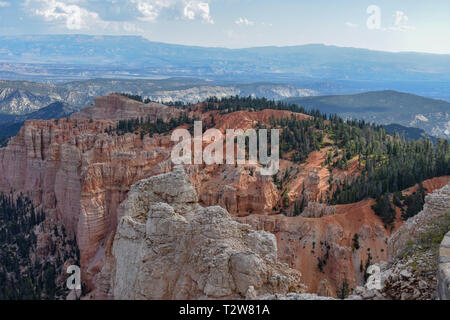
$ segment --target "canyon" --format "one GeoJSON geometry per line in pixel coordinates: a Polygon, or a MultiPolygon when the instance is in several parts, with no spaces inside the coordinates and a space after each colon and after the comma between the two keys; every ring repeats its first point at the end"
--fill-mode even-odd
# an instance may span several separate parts
{"type": "MultiPolygon", "coordinates": [[[[359,176],[358,159],[349,160],[348,170],[332,169],[333,182],[330,186],[330,172],[324,164],[329,146],[310,153],[305,162],[300,164],[284,159],[280,161],[280,172],[289,172],[287,199],[289,203],[284,214],[274,208],[280,207],[283,197],[272,178],[260,174],[258,165],[186,165],[184,169],[192,185],[191,196],[196,193],[198,203],[191,198],[191,218],[177,212],[177,204],[173,199],[161,205],[144,206],[139,215],[130,212],[135,187],[153,177],[174,171],[170,156],[173,145],[169,135],[159,134],[140,136],[134,133],[120,135],[108,134],[108,128],[116,126],[119,120],[142,117],[167,119],[180,113],[180,109],[154,104],[147,106],[119,95],[110,95],[96,99],[94,104],[67,118],[56,120],[27,120],[17,136],[11,139],[5,148],[0,149],[0,192],[24,192],[47,213],[47,218],[62,223],[70,234],[76,236],[81,255],[82,276],[87,288],[88,298],[105,299],[113,297],[130,298],[185,298],[217,297],[202,287],[197,291],[189,287],[188,280],[181,280],[188,289],[184,295],[176,296],[172,288],[151,296],[146,288],[128,288],[115,277],[116,287],[111,288],[111,278],[119,268],[127,268],[126,260],[113,261],[125,251],[121,247],[138,229],[144,233],[159,236],[148,229],[149,221],[167,219],[170,228],[182,225],[182,233],[200,223],[212,232],[217,231],[214,220],[207,220],[209,215],[221,217],[216,221],[225,228],[232,225],[236,234],[245,233],[240,240],[249,245],[248,237],[264,237],[263,243],[270,242],[271,261],[260,250],[268,248],[252,248],[257,258],[266,261],[268,268],[292,274],[299,272],[304,291],[334,297],[338,288],[345,279],[353,289],[364,281],[361,267],[371,256],[372,262],[387,261],[390,250],[387,239],[403,225],[399,210],[393,229],[387,229],[371,208],[374,200],[368,199],[352,204],[330,206],[325,201],[338,182],[359,176]],[[294,202],[306,199],[307,206],[302,215],[293,218],[294,202]],[[354,249],[352,241],[355,234],[359,235],[359,249],[354,249]],[[277,262],[288,264],[283,267],[278,267],[277,262]],[[205,218],[200,215],[196,210],[205,213],[205,218]]],[[[227,114],[211,113],[197,114],[201,120],[209,120],[212,114],[218,130],[237,126],[244,129],[260,124],[267,125],[271,118],[284,118],[294,116],[301,120],[310,117],[304,114],[278,110],[265,110],[256,112],[240,111],[227,114]]],[[[423,183],[429,193],[446,185],[450,180],[449,176],[434,178],[423,183]]],[[[246,286],[253,286],[259,294],[272,293],[280,287],[267,288],[268,283],[247,281],[246,286]]],[[[223,297],[243,297],[247,288],[238,289],[229,287],[223,297]]],[[[204,242],[208,239],[184,234],[189,243],[204,242]]],[[[230,241],[238,247],[236,255],[245,249],[232,237],[230,241]]],[[[170,245],[181,251],[178,242],[174,240],[170,245]]],[[[160,260],[164,265],[173,263],[178,257],[173,260],[160,260]]],[[[176,187],[186,188],[183,184],[173,185],[173,192],[178,192],[176,187]]],[[[143,271],[152,266],[142,264],[143,271]]],[[[168,280],[177,282],[175,276],[168,280]]],[[[135,254],[143,254],[136,248],[135,254]]]]}

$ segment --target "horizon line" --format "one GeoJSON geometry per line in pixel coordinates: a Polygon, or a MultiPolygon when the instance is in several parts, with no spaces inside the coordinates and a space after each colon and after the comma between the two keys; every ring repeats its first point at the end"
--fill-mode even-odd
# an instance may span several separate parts
{"type": "Polygon", "coordinates": [[[63,37],[72,36],[97,37],[125,38],[123,37],[136,38],[140,38],[149,42],[177,46],[192,47],[210,49],[237,50],[261,49],[266,48],[291,48],[309,46],[317,46],[332,47],[346,49],[366,50],[366,51],[390,53],[408,53],[415,54],[438,55],[443,56],[450,55],[450,52],[446,53],[429,52],[421,51],[413,51],[409,50],[401,51],[374,49],[360,47],[346,46],[334,44],[320,43],[309,43],[289,45],[266,45],[247,47],[236,47],[214,46],[210,46],[191,44],[185,44],[168,42],[158,41],[154,41],[143,35],[117,35],[101,34],[101,35],[77,33],[54,33],[56,34],[47,33],[45,34],[26,34],[6,35],[0,34],[0,37],[9,37],[7,38],[23,37],[56,36],[65,36],[63,37]]]}

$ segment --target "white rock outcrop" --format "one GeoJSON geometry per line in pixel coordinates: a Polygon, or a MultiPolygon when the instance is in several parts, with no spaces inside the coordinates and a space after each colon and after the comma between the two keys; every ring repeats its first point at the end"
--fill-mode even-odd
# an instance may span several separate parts
{"type": "Polygon", "coordinates": [[[438,296],[440,300],[450,300],[450,230],[445,236],[443,240],[440,245],[439,254],[439,261],[437,277],[438,277],[438,296]]]}
{"type": "Polygon", "coordinates": [[[432,245],[430,237],[434,237],[442,231],[438,230],[448,224],[446,217],[450,212],[450,182],[446,186],[427,195],[423,210],[415,216],[407,220],[391,237],[388,242],[389,263],[376,263],[380,270],[380,286],[378,290],[361,287],[356,287],[353,293],[360,296],[364,299],[413,300],[447,299],[450,277],[450,250],[450,237],[445,236],[438,251],[432,245]]]}
{"type": "Polygon", "coordinates": [[[277,248],[275,235],[264,231],[255,231],[248,225],[235,222],[226,210],[218,206],[202,208],[197,204],[197,195],[182,167],[178,166],[172,172],[145,179],[132,186],[128,198],[123,205],[125,214],[120,220],[112,248],[111,270],[111,293],[115,299],[225,299],[244,298],[250,288],[254,295],[295,292],[302,292],[304,288],[300,281],[300,273],[277,261],[277,248]]]}
{"type": "Polygon", "coordinates": [[[390,260],[394,260],[406,246],[409,241],[425,231],[429,223],[430,223],[437,218],[445,214],[450,213],[450,182],[446,186],[427,195],[426,194],[424,207],[422,211],[413,217],[407,220],[391,237],[388,244],[388,257],[390,260]]]}

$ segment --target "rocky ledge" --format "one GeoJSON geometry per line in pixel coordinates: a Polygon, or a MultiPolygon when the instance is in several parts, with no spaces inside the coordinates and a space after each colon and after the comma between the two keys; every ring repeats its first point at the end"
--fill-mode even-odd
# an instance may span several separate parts
{"type": "Polygon", "coordinates": [[[379,299],[400,300],[422,300],[439,299],[446,300],[450,299],[449,289],[450,281],[450,232],[448,232],[450,224],[450,182],[446,186],[426,196],[423,210],[415,216],[406,221],[389,240],[388,247],[390,251],[390,261],[378,263],[381,285],[379,289],[368,289],[368,286],[355,288],[353,294],[358,295],[365,299],[375,300],[379,299]]]}
{"type": "Polygon", "coordinates": [[[426,232],[426,230],[430,223],[444,215],[450,213],[450,182],[446,186],[425,196],[425,202],[423,210],[415,216],[407,220],[399,230],[393,234],[389,241],[388,248],[388,256],[392,261],[400,254],[408,247],[408,242],[426,232]]]}
{"type": "Polygon", "coordinates": [[[111,271],[111,294],[116,299],[235,299],[244,298],[249,295],[261,295],[278,293],[303,292],[304,288],[300,281],[300,273],[277,261],[277,248],[275,235],[264,231],[255,231],[248,225],[236,222],[225,209],[217,206],[202,208],[197,203],[197,194],[183,168],[179,166],[172,172],[145,179],[132,186],[128,198],[122,205],[125,214],[121,219],[113,242],[111,265],[104,268],[111,271]]]}
{"type": "Polygon", "coordinates": [[[439,256],[438,277],[438,295],[439,299],[444,300],[450,300],[450,230],[446,235],[441,243],[439,251],[439,256]]]}

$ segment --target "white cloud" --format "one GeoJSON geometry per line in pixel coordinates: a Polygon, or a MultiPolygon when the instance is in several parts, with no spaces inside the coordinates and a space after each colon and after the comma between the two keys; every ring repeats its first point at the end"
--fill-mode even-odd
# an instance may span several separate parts
{"type": "Polygon", "coordinates": [[[360,26],[357,24],[355,24],[351,22],[346,22],[345,24],[346,26],[352,28],[356,28],[360,26]]]}
{"type": "Polygon", "coordinates": [[[173,19],[196,20],[208,23],[213,24],[214,22],[210,14],[209,0],[123,0],[121,5],[124,10],[124,15],[125,19],[117,19],[117,15],[122,13],[120,9],[117,5],[118,1],[114,0],[91,1],[87,0],[26,0],[22,6],[31,14],[42,17],[46,21],[56,23],[70,30],[95,29],[106,30],[110,30],[118,32],[143,32],[135,23],[154,22],[160,19],[173,19]],[[126,6],[122,3],[126,2],[126,6]]]}
{"type": "Polygon", "coordinates": [[[106,21],[101,18],[98,13],[81,6],[82,5],[86,4],[86,1],[80,0],[26,0],[24,6],[33,14],[41,17],[46,21],[59,23],[64,27],[70,30],[89,30],[96,29],[112,31],[119,33],[139,33],[144,31],[139,28],[133,23],[126,21],[106,21]]]}
{"type": "Polygon", "coordinates": [[[210,15],[210,8],[208,2],[196,0],[130,0],[130,2],[136,6],[136,8],[142,16],[137,19],[147,22],[155,22],[165,11],[175,13],[175,18],[181,18],[189,20],[200,20],[212,24],[214,22],[210,15]]]}
{"type": "Polygon", "coordinates": [[[242,18],[240,17],[239,19],[235,21],[235,24],[240,25],[250,26],[254,25],[254,22],[251,21],[246,18],[242,18]]]}
{"type": "Polygon", "coordinates": [[[408,17],[403,11],[398,11],[393,15],[394,19],[394,26],[388,28],[388,30],[397,31],[415,30],[415,27],[413,26],[408,25],[409,18],[408,17]]]}
{"type": "Polygon", "coordinates": [[[34,8],[34,14],[42,17],[47,21],[51,22],[55,21],[59,21],[64,23],[67,29],[74,30],[87,29],[89,24],[91,24],[96,21],[100,21],[99,15],[95,12],[90,11],[77,5],[78,1],[73,0],[71,1],[41,0],[27,0],[24,6],[29,6],[34,8]]]}
{"type": "Polygon", "coordinates": [[[1,1],[0,2],[0,7],[9,7],[10,5],[10,3],[9,2],[1,1]]]}
{"type": "Polygon", "coordinates": [[[184,17],[188,19],[189,20],[194,20],[198,18],[199,18],[203,21],[209,23],[214,24],[214,22],[211,17],[210,15],[210,11],[209,4],[205,2],[194,1],[190,1],[186,3],[185,4],[183,12],[184,17]]]}
{"type": "Polygon", "coordinates": [[[136,5],[137,10],[142,14],[142,17],[139,17],[139,21],[140,20],[148,22],[152,22],[156,20],[160,14],[161,10],[170,6],[172,1],[147,0],[130,0],[131,3],[136,5]]]}

